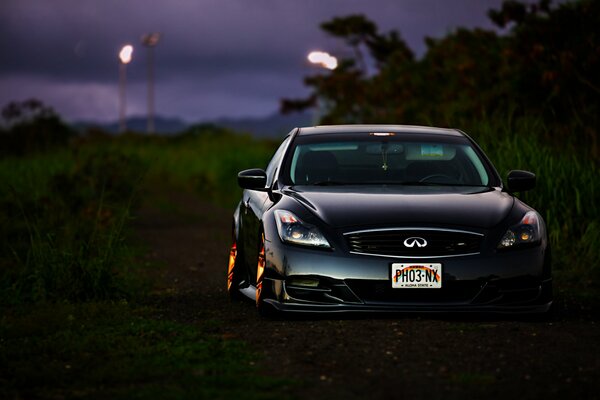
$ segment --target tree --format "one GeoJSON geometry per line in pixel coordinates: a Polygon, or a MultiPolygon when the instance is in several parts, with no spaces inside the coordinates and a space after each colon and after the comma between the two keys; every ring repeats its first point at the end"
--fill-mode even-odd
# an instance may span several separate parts
{"type": "Polygon", "coordinates": [[[0,140],[2,144],[0,155],[22,155],[37,151],[42,151],[54,147],[66,145],[74,133],[71,128],[64,124],[51,107],[46,106],[40,101],[36,99],[29,99],[22,102],[10,102],[3,108],[1,113],[5,128],[0,130],[0,140]]]}

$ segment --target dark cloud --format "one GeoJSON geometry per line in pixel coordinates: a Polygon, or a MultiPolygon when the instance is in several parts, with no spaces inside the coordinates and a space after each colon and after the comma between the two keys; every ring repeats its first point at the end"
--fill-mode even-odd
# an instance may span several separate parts
{"type": "Polygon", "coordinates": [[[117,52],[124,43],[135,45],[134,59],[128,67],[130,113],[144,112],[145,50],[138,44],[142,33],[157,31],[164,35],[156,50],[157,102],[159,113],[195,120],[224,116],[267,114],[276,111],[279,98],[303,95],[302,78],[309,70],[304,58],[309,49],[320,48],[335,52],[343,51],[342,44],[324,35],[318,27],[319,23],[334,16],[363,12],[384,30],[397,29],[419,55],[424,51],[423,36],[441,36],[458,26],[491,26],[485,14],[488,9],[499,6],[502,0],[302,0],[185,0],[163,1],[135,0],[57,0],[49,1],[27,0],[1,0],[0,13],[0,102],[35,95],[58,109],[69,119],[114,119],[116,114],[117,52]]]}

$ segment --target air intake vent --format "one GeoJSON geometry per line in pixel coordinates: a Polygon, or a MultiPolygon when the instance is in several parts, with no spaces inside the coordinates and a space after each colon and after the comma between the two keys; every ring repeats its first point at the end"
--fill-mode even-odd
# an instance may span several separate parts
{"type": "Polygon", "coordinates": [[[479,253],[483,235],[464,231],[444,230],[430,230],[416,229],[406,230],[400,229],[392,230],[376,230],[353,232],[345,234],[349,247],[353,253],[400,257],[424,258],[429,257],[453,256],[479,253]]]}

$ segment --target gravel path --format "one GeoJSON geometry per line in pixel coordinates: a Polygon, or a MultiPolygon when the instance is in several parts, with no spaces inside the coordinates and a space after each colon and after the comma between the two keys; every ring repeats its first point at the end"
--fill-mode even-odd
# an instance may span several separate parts
{"type": "Polygon", "coordinates": [[[589,314],[572,313],[562,307],[550,321],[489,317],[461,317],[398,315],[307,317],[284,320],[270,320],[259,317],[251,302],[229,302],[225,289],[225,277],[230,237],[231,212],[208,204],[189,194],[172,192],[163,196],[163,207],[143,206],[135,223],[136,234],[148,247],[147,259],[165,265],[158,272],[157,300],[166,317],[189,323],[198,323],[227,339],[241,339],[263,357],[255,362],[265,374],[290,378],[299,382],[290,394],[296,398],[329,399],[371,399],[432,398],[459,399],[483,397],[524,399],[551,398],[600,398],[600,331],[597,318],[589,314]]]}

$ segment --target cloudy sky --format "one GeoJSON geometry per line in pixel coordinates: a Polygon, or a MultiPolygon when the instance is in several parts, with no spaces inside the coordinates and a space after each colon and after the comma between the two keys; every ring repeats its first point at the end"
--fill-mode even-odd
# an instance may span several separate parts
{"type": "Polygon", "coordinates": [[[134,45],[133,59],[127,70],[128,115],[144,115],[146,105],[146,52],[139,44],[140,35],[150,32],[161,32],[163,36],[156,49],[156,108],[158,114],[195,122],[219,117],[262,116],[277,112],[280,97],[302,97],[308,91],[302,84],[302,77],[312,71],[305,59],[309,50],[320,49],[339,54],[344,51],[344,45],[320,32],[318,24],[335,16],[362,13],[377,23],[381,30],[397,29],[417,54],[424,53],[424,36],[440,37],[458,26],[492,28],[485,11],[499,7],[501,0],[131,0],[0,0],[0,107],[10,101],[36,97],[53,107],[67,120],[113,121],[117,119],[118,101],[118,53],[123,44],[134,45]]]}

